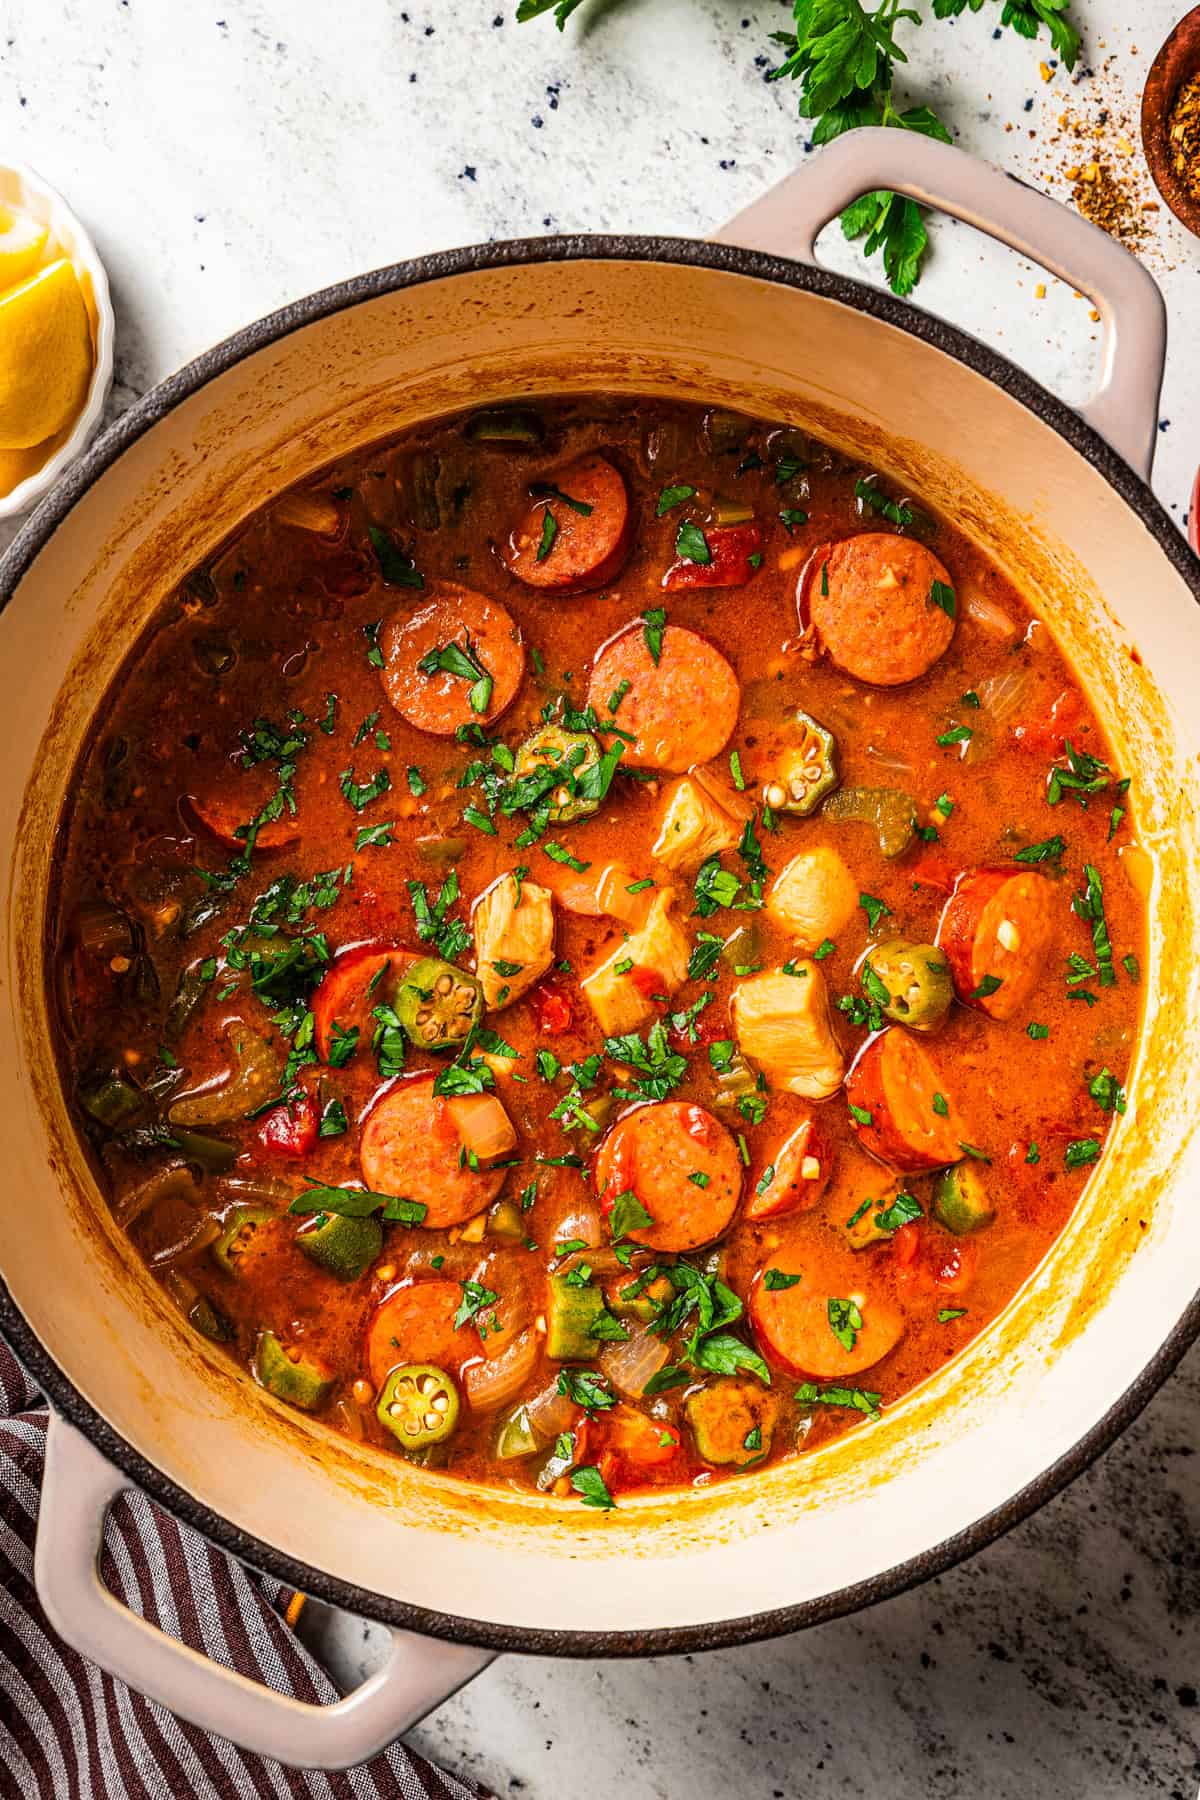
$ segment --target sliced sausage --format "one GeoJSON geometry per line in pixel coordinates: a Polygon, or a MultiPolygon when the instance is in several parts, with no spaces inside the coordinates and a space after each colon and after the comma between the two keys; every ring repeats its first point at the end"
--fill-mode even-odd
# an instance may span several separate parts
{"type": "Polygon", "coordinates": [[[845,1079],[851,1124],[860,1144],[880,1161],[901,1172],[917,1173],[962,1161],[966,1128],[931,1059],[907,1030],[893,1026],[870,1039],[845,1079]]]}
{"type": "Polygon", "coordinates": [[[431,1364],[456,1375],[468,1355],[478,1355],[478,1336],[456,1331],[453,1320],[463,1295],[460,1283],[443,1279],[422,1279],[393,1289],[382,1301],[368,1323],[365,1346],[366,1361],[375,1387],[381,1387],[392,1369],[405,1364],[431,1364]]]}
{"type": "Polygon", "coordinates": [[[944,565],[922,543],[890,533],[864,533],[817,549],[806,565],[800,585],[801,623],[811,625],[834,665],[865,683],[887,687],[913,682],[926,673],[947,649],[954,633],[954,619],[933,596],[935,581],[952,592],[953,582],[944,565]]]}
{"type": "Polygon", "coordinates": [[[991,866],[961,874],[939,922],[937,942],[947,958],[958,999],[997,1020],[1009,1020],[1023,1011],[1039,980],[1054,937],[1054,889],[1049,879],[1033,870],[991,866]]]}
{"type": "Polygon", "coordinates": [[[448,1101],[434,1093],[434,1076],[404,1080],[384,1094],[370,1110],[362,1130],[359,1154],[363,1178],[369,1190],[422,1203],[427,1209],[424,1225],[435,1229],[462,1223],[482,1210],[497,1194],[505,1178],[504,1169],[471,1168],[448,1101]]]}
{"type": "Polygon", "coordinates": [[[889,1295],[865,1286],[863,1263],[850,1252],[813,1258],[807,1252],[803,1269],[781,1252],[770,1258],[752,1287],[749,1310],[753,1330],[765,1355],[792,1373],[837,1382],[855,1376],[881,1361],[898,1343],[904,1331],[904,1315],[889,1295]],[[801,1275],[798,1283],[768,1286],[764,1277],[768,1268],[801,1275]]]}
{"type": "MultiPolygon", "coordinates": [[[[623,738],[625,763],[679,773],[719,756],[736,728],[740,702],[740,688],[736,674],[723,655],[704,638],[684,628],[669,625],[664,629],[659,662],[655,664],[648,646],[644,627],[638,622],[602,647],[593,666],[588,699],[599,717],[609,716],[609,696],[628,682],[616,719],[623,733],[632,734],[633,742],[623,738]]],[[[606,749],[615,739],[604,736],[606,749]]]]}
{"type": "Polygon", "coordinates": [[[611,1130],[598,1152],[595,1172],[602,1208],[608,1214],[619,1194],[632,1191],[650,1215],[653,1225],[629,1232],[631,1239],[661,1251],[688,1251],[710,1243],[726,1232],[741,1196],[742,1167],[735,1140],[725,1126],[704,1108],[684,1102],[663,1102],[644,1106],[624,1116],[611,1130]],[[706,1178],[702,1184],[691,1179],[695,1174],[706,1178]]]}
{"type": "Polygon", "coordinates": [[[748,583],[762,562],[763,532],[755,521],[707,529],[703,534],[710,555],[707,563],[685,558],[676,561],[664,575],[662,586],[669,590],[740,587],[748,583]]]}
{"type": "Polygon", "coordinates": [[[454,583],[439,583],[434,586],[433,597],[414,611],[396,611],[384,624],[378,639],[385,663],[379,674],[388,700],[411,724],[435,736],[452,736],[460,726],[472,723],[488,726],[506,710],[517,694],[524,674],[525,654],[519,628],[503,604],[454,583]],[[429,673],[420,666],[424,659],[455,644],[491,679],[492,687],[482,707],[478,682],[468,674],[439,670],[429,673]]]}
{"type": "Polygon", "coordinates": [[[765,1168],[757,1175],[745,1213],[746,1219],[761,1220],[807,1210],[817,1203],[828,1187],[833,1168],[834,1156],[832,1144],[813,1116],[807,1115],[776,1150],[765,1168]]]}
{"type": "Polygon", "coordinates": [[[328,1061],[336,1024],[342,1034],[356,1028],[359,1034],[356,1049],[369,1045],[373,1033],[372,1012],[374,1007],[392,998],[394,987],[406,968],[418,958],[417,953],[392,945],[363,945],[348,950],[336,957],[314,992],[311,1003],[314,1020],[314,1041],[322,1061],[328,1061]]]}
{"type": "Polygon", "coordinates": [[[613,581],[626,559],[633,540],[633,515],[626,484],[619,470],[603,455],[589,454],[531,484],[532,503],[514,527],[501,556],[512,573],[529,586],[549,592],[578,593],[613,581]]]}
{"type": "MultiPolygon", "coordinates": [[[[235,783],[227,789],[200,797],[188,796],[185,805],[197,822],[225,847],[235,851],[245,851],[247,841],[245,835],[238,835],[239,829],[248,825],[270,799],[275,783],[268,788],[260,783],[251,790],[235,783]]],[[[285,811],[279,819],[261,825],[255,837],[255,849],[268,851],[292,845],[299,841],[301,833],[297,819],[285,811]]]]}

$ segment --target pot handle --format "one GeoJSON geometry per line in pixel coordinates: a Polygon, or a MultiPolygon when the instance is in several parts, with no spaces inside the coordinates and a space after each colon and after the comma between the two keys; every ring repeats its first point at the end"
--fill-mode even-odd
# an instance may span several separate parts
{"type": "Polygon", "coordinates": [[[1100,384],[1093,398],[1078,410],[1143,479],[1149,477],[1156,443],[1158,405],[1166,353],[1166,315],[1162,292],[1143,265],[1109,235],[1075,212],[995,166],[934,139],[878,126],[846,132],[726,224],[714,241],[816,263],[815,241],[820,230],[839,212],[866,192],[888,188],[968,223],[1027,256],[1090,297],[1101,315],[1104,333],[1100,384]]]}
{"type": "Polygon", "coordinates": [[[325,1706],[284,1696],[180,1643],[122,1605],[99,1579],[99,1559],[106,1516],[111,1503],[134,1484],[102,1456],[89,1440],[51,1410],[35,1552],[35,1584],[39,1600],[53,1628],[77,1652],[194,1725],[245,1750],[292,1767],[333,1770],[351,1767],[370,1759],[491,1663],[495,1653],[393,1629],[391,1651],[384,1665],[347,1697],[325,1706]]]}

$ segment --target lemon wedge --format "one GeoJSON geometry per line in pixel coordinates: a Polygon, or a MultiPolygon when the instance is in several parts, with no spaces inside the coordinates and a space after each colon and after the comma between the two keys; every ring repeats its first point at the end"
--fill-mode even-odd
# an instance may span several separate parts
{"type": "Polygon", "coordinates": [[[48,227],[25,214],[0,206],[0,289],[4,289],[24,280],[35,271],[44,254],[48,238],[48,227]]]}
{"type": "Polygon", "coordinates": [[[51,441],[30,447],[19,449],[0,449],[0,497],[6,497],[20,484],[40,468],[56,445],[51,441]]]}
{"type": "Polygon", "coordinates": [[[86,306],[72,264],[63,258],[0,295],[0,449],[19,449],[37,445],[63,428],[83,406],[92,370],[92,343],[86,306]]]}

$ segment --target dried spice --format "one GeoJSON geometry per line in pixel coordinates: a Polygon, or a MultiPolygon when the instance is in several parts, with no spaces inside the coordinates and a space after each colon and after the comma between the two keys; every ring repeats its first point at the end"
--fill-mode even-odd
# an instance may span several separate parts
{"type": "Polygon", "coordinates": [[[1095,89],[1091,95],[1072,96],[1072,105],[1058,117],[1055,128],[1045,141],[1048,177],[1070,183],[1072,203],[1083,215],[1135,252],[1146,248],[1157,207],[1135,144],[1136,131],[1120,100],[1109,93],[1098,106],[1095,89]]]}
{"type": "Polygon", "coordinates": [[[1180,88],[1171,110],[1169,125],[1170,152],[1173,170],[1181,184],[1193,199],[1200,201],[1200,71],[1196,71],[1180,88]]]}

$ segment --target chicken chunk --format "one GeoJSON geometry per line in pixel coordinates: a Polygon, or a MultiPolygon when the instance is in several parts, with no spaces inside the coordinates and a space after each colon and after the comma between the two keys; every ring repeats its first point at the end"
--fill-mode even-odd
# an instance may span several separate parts
{"type": "Polygon", "coordinates": [[[551,966],[554,954],[554,922],[553,895],[546,889],[528,880],[518,883],[512,873],[506,873],[485,890],[474,905],[472,920],[477,975],[482,987],[486,1006],[492,1010],[511,1004],[527,992],[551,966]]]}
{"type": "Polygon", "coordinates": [[[736,846],[741,835],[741,826],[692,775],[684,775],[668,789],[657,838],[650,853],[673,870],[692,871],[709,856],[736,846]]]}
{"type": "Polygon", "coordinates": [[[743,1054],[777,1087],[811,1100],[825,1099],[840,1087],[845,1073],[845,1060],[833,1029],[825,980],[818,965],[807,960],[793,964],[794,973],[767,972],[742,982],[732,997],[733,1027],[743,1054]]]}
{"type": "Polygon", "coordinates": [[[802,951],[812,952],[826,939],[835,939],[854,915],[859,902],[859,886],[839,852],[830,846],[818,846],[799,852],[780,872],[767,894],[766,907],[769,915],[793,935],[802,951]]]}
{"type": "Polygon", "coordinates": [[[686,978],[690,946],[686,932],[672,915],[675,902],[673,889],[656,894],[643,925],[615,948],[580,984],[605,1035],[618,1035],[638,1030],[660,1012],[653,996],[673,994],[686,978]]]}

